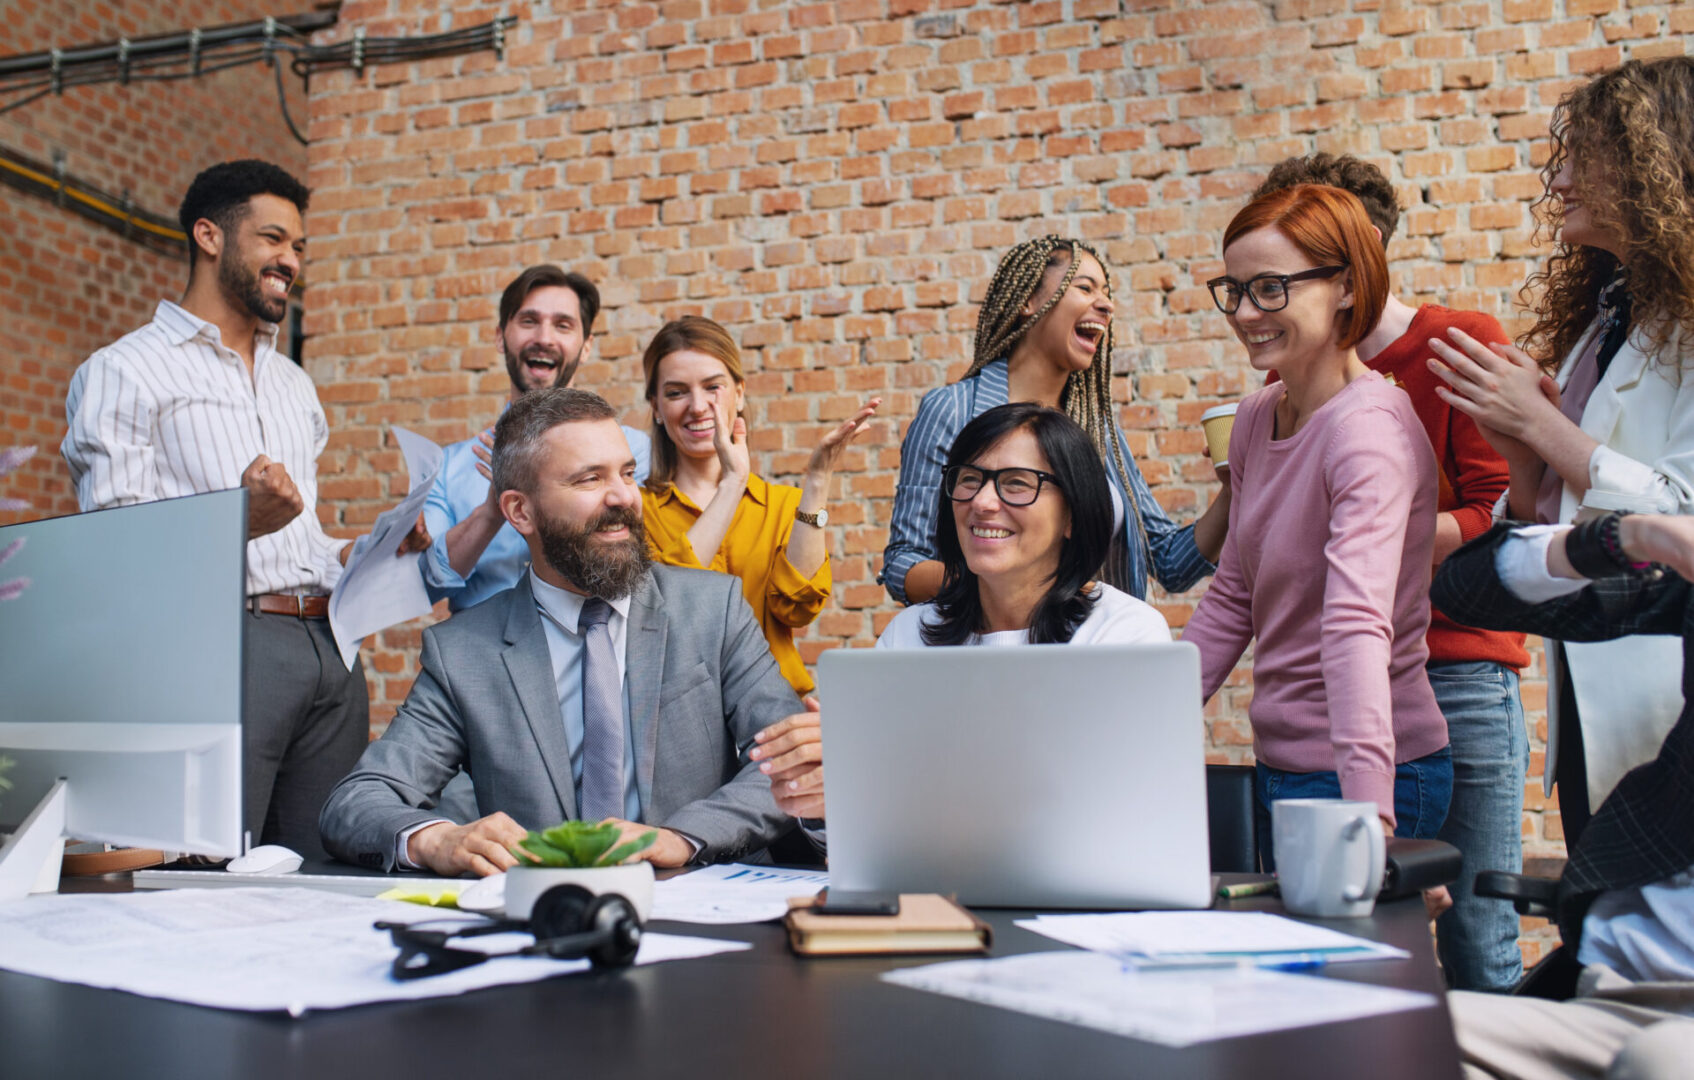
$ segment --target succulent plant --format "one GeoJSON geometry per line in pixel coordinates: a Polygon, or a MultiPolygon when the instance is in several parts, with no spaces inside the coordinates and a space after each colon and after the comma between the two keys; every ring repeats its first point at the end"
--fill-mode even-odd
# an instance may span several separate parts
{"type": "Polygon", "coordinates": [[[615,866],[650,846],[656,840],[657,830],[651,830],[623,844],[616,844],[621,832],[618,825],[612,823],[598,824],[579,821],[568,821],[542,831],[532,831],[512,851],[520,860],[519,865],[555,868],[589,868],[615,866]]]}

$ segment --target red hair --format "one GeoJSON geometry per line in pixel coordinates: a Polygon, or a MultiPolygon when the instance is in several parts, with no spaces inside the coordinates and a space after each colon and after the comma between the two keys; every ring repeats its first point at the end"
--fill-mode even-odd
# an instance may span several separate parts
{"type": "Polygon", "coordinates": [[[1352,272],[1353,305],[1335,316],[1341,349],[1354,347],[1376,327],[1388,296],[1388,271],[1383,247],[1359,198],[1342,189],[1314,184],[1301,184],[1256,197],[1234,216],[1225,230],[1223,245],[1226,249],[1244,234],[1273,226],[1318,266],[1346,265],[1352,272]]]}

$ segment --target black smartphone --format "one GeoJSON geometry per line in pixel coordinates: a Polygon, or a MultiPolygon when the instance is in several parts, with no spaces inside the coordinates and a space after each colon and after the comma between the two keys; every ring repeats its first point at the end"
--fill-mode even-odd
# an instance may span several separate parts
{"type": "Polygon", "coordinates": [[[816,914],[870,916],[895,916],[901,911],[898,893],[875,891],[845,891],[825,887],[819,894],[813,909],[816,914]]]}

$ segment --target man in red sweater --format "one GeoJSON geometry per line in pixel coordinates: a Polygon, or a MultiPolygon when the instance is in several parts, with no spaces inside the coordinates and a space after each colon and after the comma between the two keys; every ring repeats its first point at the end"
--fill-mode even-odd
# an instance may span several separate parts
{"type": "MultiPolygon", "coordinates": [[[[1467,628],[1432,608],[1427,674],[1448,726],[1454,769],[1454,788],[1447,820],[1439,835],[1464,853],[1464,871],[1451,891],[1455,905],[1438,920],[1438,947],[1449,982],[1458,989],[1506,990],[1522,975],[1517,918],[1508,902],[1475,898],[1471,885],[1477,870],[1521,870],[1521,817],[1528,756],[1527,738],[1518,687],[1518,671],[1529,662],[1521,634],[1467,628]]],[[[1469,417],[1448,407],[1433,391],[1440,381],[1428,370],[1429,340],[1456,326],[1483,343],[1510,340],[1492,316],[1427,304],[1414,308],[1389,294],[1376,329],[1356,346],[1360,360],[1406,391],[1436,453],[1439,486],[1434,558],[1437,565],[1453,550],[1491,527],[1492,507],[1509,482],[1507,465],[1486,443],[1469,417]]],[[[1377,167],[1356,158],[1319,153],[1278,163],[1253,197],[1305,182],[1337,187],[1357,195],[1386,247],[1398,223],[1399,210],[1393,186],[1377,167]]]]}

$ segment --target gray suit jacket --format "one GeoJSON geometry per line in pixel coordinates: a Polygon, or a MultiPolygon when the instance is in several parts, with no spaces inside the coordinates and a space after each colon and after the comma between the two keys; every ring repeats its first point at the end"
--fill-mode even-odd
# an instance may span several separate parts
{"type": "MultiPolygon", "coordinates": [[[[424,631],[419,676],[391,724],[329,796],[319,819],[324,842],[332,856],[365,866],[393,869],[399,834],[414,825],[443,816],[432,811],[442,789],[462,766],[472,779],[480,815],[503,811],[527,829],[542,829],[577,816],[575,789],[545,633],[526,573],[517,585],[424,631]]],[[[627,628],[626,673],[639,793],[647,822],[675,829],[702,841],[701,861],[730,861],[765,847],[791,824],[774,803],[767,780],[745,756],[756,731],[800,709],[795,693],[781,674],[734,576],[657,565],[635,590],[627,628]]]]}

